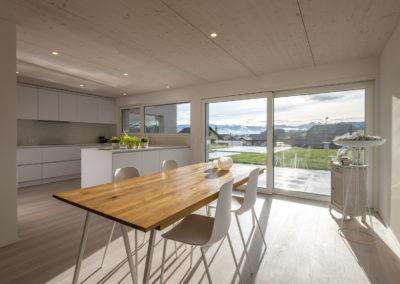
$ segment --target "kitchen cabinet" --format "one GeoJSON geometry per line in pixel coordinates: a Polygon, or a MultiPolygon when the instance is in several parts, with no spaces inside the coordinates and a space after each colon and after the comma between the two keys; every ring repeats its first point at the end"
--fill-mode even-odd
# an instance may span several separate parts
{"type": "Polygon", "coordinates": [[[114,174],[116,169],[124,167],[136,167],[141,175],[143,175],[142,172],[142,153],[140,152],[126,152],[128,153],[121,154],[117,154],[112,156],[113,172],[114,174]]]}
{"type": "Polygon", "coordinates": [[[114,101],[108,100],[99,99],[98,102],[98,117],[99,123],[114,124],[115,122],[115,105],[114,101]]]}
{"type": "Polygon", "coordinates": [[[32,87],[24,86],[17,86],[17,119],[26,119],[37,120],[38,118],[38,102],[37,89],[32,87]]]}
{"type": "Polygon", "coordinates": [[[41,120],[58,121],[59,119],[59,101],[58,94],[55,90],[49,89],[45,89],[39,88],[38,91],[38,119],[41,120]]]}
{"type": "Polygon", "coordinates": [[[85,96],[79,96],[78,99],[78,121],[82,122],[93,123],[97,123],[98,121],[98,99],[96,98],[85,96]]]}
{"type": "Polygon", "coordinates": [[[160,155],[160,151],[149,151],[145,152],[146,151],[142,152],[142,170],[139,174],[144,175],[150,174],[161,171],[160,155]]]}
{"type": "Polygon", "coordinates": [[[42,165],[40,164],[37,164],[33,165],[27,165],[19,166],[17,169],[17,178],[18,182],[24,182],[36,180],[40,180],[42,177],[42,165]]]}
{"type": "Polygon", "coordinates": [[[78,95],[67,93],[60,92],[59,95],[59,119],[60,121],[64,121],[77,122],[78,120],[78,95]]]}
{"type": "Polygon", "coordinates": [[[73,147],[55,147],[43,148],[42,151],[42,162],[46,163],[47,162],[65,161],[74,160],[80,160],[81,156],[80,155],[80,147],[75,147],[71,146],[73,147]]]}
{"type": "Polygon", "coordinates": [[[42,177],[43,179],[59,177],[79,174],[80,172],[81,165],[79,160],[77,161],[69,161],[61,162],[49,163],[43,164],[42,171],[42,177]]]}
{"type": "Polygon", "coordinates": [[[42,163],[42,158],[41,149],[39,148],[30,148],[32,149],[27,148],[25,149],[17,149],[17,157],[16,162],[17,160],[17,165],[32,164],[42,163]]]}
{"type": "Polygon", "coordinates": [[[190,158],[191,160],[190,153],[190,149],[186,148],[182,148],[184,149],[179,149],[161,150],[160,152],[160,156],[159,160],[161,165],[164,160],[175,160],[177,163],[179,167],[185,166],[190,164],[190,158]]]}

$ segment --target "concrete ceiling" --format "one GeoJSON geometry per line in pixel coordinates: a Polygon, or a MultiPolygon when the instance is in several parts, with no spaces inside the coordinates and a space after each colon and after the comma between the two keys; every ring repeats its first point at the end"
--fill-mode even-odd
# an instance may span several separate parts
{"type": "Polygon", "coordinates": [[[176,88],[322,64],[379,55],[397,24],[400,14],[400,0],[392,0],[195,0],[47,0],[24,1],[0,0],[0,18],[17,23],[17,59],[18,81],[113,97],[117,97],[126,92],[128,96],[165,89],[166,85],[176,88]],[[213,31],[219,34],[214,40],[209,36],[213,31]],[[52,51],[60,52],[58,56],[51,55],[52,51]]]}

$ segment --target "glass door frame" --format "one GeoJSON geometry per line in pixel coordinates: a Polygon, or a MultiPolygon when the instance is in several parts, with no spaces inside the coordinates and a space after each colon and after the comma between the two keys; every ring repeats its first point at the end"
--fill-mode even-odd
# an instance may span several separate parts
{"type": "MultiPolygon", "coordinates": [[[[265,91],[242,94],[202,99],[202,134],[201,141],[202,161],[206,163],[207,147],[207,130],[206,128],[208,117],[206,104],[211,103],[250,99],[263,98],[267,98],[267,119],[267,153],[273,151],[274,147],[274,98],[306,95],[361,89],[366,89],[365,106],[365,131],[369,136],[374,134],[374,103],[374,90],[375,86],[374,81],[364,81],[354,83],[341,83],[316,87],[302,88],[298,88],[290,90],[271,91],[265,91]]],[[[267,155],[267,188],[259,188],[259,193],[275,194],[298,197],[308,199],[326,201],[330,201],[330,196],[319,195],[317,194],[300,192],[274,188],[274,155],[267,155]]],[[[377,158],[377,151],[372,148],[366,152],[366,160],[368,164],[367,184],[368,196],[368,206],[377,208],[377,190],[373,191],[375,179],[372,177],[376,175],[374,167],[374,162],[377,158]]]]}
{"type": "MultiPolygon", "coordinates": [[[[208,120],[208,111],[207,104],[211,103],[215,103],[232,101],[254,99],[263,98],[267,98],[266,115],[266,119],[267,123],[266,127],[267,131],[267,151],[273,147],[273,135],[272,131],[268,131],[270,126],[269,124],[272,119],[272,111],[271,104],[273,100],[273,96],[272,92],[252,92],[254,93],[243,94],[202,99],[202,136],[201,140],[202,150],[202,161],[205,162],[207,161],[208,152],[207,145],[207,136],[208,128],[207,130],[208,120]]],[[[267,188],[259,188],[258,192],[263,193],[269,194],[273,193],[272,187],[274,183],[270,180],[271,176],[267,170],[267,188]]],[[[265,166],[268,168],[270,164],[273,165],[273,158],[271,159],[268,157],[272,155],[267,155],[267,162],[265,166]]]]}

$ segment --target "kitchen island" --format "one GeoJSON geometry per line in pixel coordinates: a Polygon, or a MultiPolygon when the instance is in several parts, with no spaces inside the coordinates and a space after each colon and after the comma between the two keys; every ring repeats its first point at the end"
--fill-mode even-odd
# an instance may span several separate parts
{"type": "Polygon", "coordinates": [[[81,149],[81,187],[83,188],[112,182],[115,170],[122,167],[136,167],[141,175],[145,175],[161,171],[161,165],[164,160],[174,160],[178,163],[179,167],[185,166],[191,164],[191,150],[190,146],[150,146],[149,148],[135,149],[125,149],[113,150],[110,148],[97,148],[81,149]]]}

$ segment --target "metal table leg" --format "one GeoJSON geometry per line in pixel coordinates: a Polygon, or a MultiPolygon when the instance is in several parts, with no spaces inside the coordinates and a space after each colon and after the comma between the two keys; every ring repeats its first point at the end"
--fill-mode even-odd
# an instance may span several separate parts
{"type": "MultiPolygon", "coordinates": [[[[127,255],[128,262],[133,283],[135,283],[136,284],[138,279],[134,265],[132,255],[128,234],[126,228],[123,224],[120,224],[126,251],[127,255]]],[[[137,250],[135,253],[137,254],[137,250]]]]}
{"type": "Polygon", "coordinates": [[[156,231],[154,228],[150,233],[150,237],[149,241],[147,254],[145,268],[143,279],[143,283],[146,284],[148,284],[150,279],[150,273],[153,255],[155,239],[156,237],[156,231]]]}
{"type": "Polygon", "coordinates": [[[86,216],[85,222],[81,239],[78,256],[75,268],[72,284],[77,284],[79,276],[81,265],[83,257],[87,239],[88,235],[88,225],[90,220],[91,214],[89,211],[87,211],[86,216]]]}

